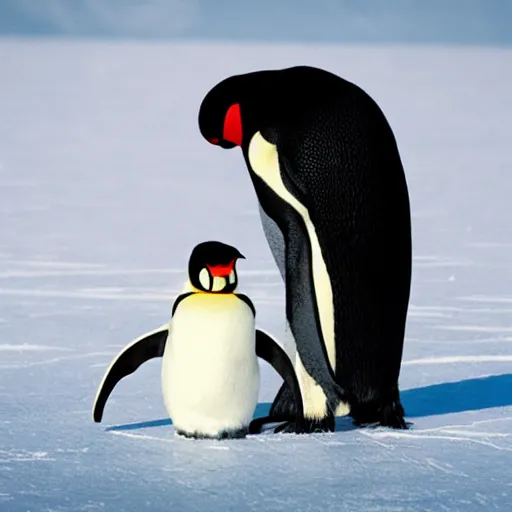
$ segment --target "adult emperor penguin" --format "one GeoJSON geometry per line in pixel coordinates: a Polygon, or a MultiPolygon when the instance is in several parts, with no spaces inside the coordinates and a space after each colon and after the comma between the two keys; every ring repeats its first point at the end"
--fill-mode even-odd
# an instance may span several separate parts
{"type": "Polygon", "coordinates": [[[275,431],[281,430],[292,422],[298,423],[295,432],[303,432],[303,407],[300,389],[292,363],[286,354],[265,332],[255,329],[255,308],[248,296],[235,293],[238,283],[236,261],[244,257],[235,247],[212,241],[199,244],[193,250],[189,260],[189,279],[182,294],[178,296],[173,305],[170,323],[140,337],[121,351],[108,369],[98,390],[93,409],[93,419],[100,423],[107,399],[119,380],[132,373],[144,362],[155,357],[163,357],[161,381],[165,406],[177,433],[187,437],[204,438],[234,438],[261,431],[264,421],[258,420],[251,422],[257,403],[260,380],[258,356],[270,363],[292,390],[298,416],[283,413],[277,420],[288,420],[275,431]]]}
{"type": "MultiPolygon", "coordinates": [[[[335,416],[350,414],[357,425],[373,423],[396,428],[406,428],[398,387],[411,280],[411,225],[408,189],[395,137],[384,114],[374,100],[358,86],[325,70],[306,66],[277,70],[264,70],[229,77],[214,86],[205,96],[200,107],[198,121],[202,136],[211,143],[226,149],[241,147],[259,203],[263,228],[286,287],[286,317],[296,345],[295,364],[303,396],[307,430],[333,430],[335,416]]],[[[285,383],[274,400],[269,416],[294,411],[292,397],[285,383]]]]}

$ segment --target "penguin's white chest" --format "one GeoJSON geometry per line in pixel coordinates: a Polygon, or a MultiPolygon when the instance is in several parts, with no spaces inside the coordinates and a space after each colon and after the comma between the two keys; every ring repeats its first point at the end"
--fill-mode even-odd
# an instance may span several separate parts
{"type": "Polygon", "coordinates": [[[166,409],[177,431],[193,434],[216,436],[225,431],[237,430],[248,426],[256,408],[260,381],[258,360],[255,351],[255,328],[254,317],[248,305],[234,295],[223,295],[197,293],[183,300],[178,306],[171,322],[162,364],[162,389],[166,409]]]}
{"type": "MultiPolygon", "coordinates": [[[[301,216],[307,231],[312,253],[312,276],[320,322],[320,326],[329,362],[333,370],[336,371],[336,351],[334,325],[333,295],[330,279],[315,228],[307,209],[286,187],[282,179],[277,148],[262,137],[261,132],[257,132],[250,141],[248,152],[252,169],[272,190],[301,216]]],[[[321,418],[325,415],[326,407],[326,398],[322,389],[307,372],[297,351],[287,347],[290,357],[295,357],[297,374],[303,397],[306,416],[321,418]]],[[[278,227],[263,213],[262,219],[266,236],[280,268],[284,280],[284,239],[278,233],[278,227]]],[[[347,414],[346,404],[338,406],[337,415],[343,415],[347,414]]]]}

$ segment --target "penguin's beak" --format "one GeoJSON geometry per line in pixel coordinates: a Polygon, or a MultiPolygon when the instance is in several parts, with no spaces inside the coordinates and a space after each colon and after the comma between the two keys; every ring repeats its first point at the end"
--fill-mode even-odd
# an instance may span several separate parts
{"type": "Polygon", "coordinates": [[[217,138],[209,138],[211,139],[207,139],[210,144],[218,146],[224,149],[231,149],[237,146],[236,145],[236,144],[226,140],[217,138]]]}
{"type": "Polygon", "coordinates": [[[224,140],[220,140],[217,145],[224,149],[231,149],[237,146],[233,143],[229,141],[222,139],[224,140]]]}

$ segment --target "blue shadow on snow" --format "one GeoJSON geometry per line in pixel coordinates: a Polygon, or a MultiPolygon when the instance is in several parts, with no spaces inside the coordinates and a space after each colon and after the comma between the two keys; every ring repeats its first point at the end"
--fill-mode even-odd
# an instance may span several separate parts
{"type": "MultiPolygon", "coordinates": [[[[160,419],[142,422],[127,424],[119,425],[105,428],[106,431],[122,431],[135,430],[143,428],[148,428],[166,426],[170,426],[173,424],[169,418],[160,419]]],[[[255,418],[264,416],[268,415],[272,403],[264,403],[258,403],[253,417],[255,418]]]]}
{"type": "MultiPolygon", "coordinates": [[[[512,405],[512,374],[503,374],[479,378],[438,384],[417,388],[408,389],[401,392],[402,402],[406,411],[406,418],[431,416],[468,411],[473,411],[512,405]]],[[[124,431],[165,426],[169,426],[173,423],[167,418],[142,422],[106,427],[105,431],[124,431]]],[[[255,418],[268,415],[271,403],[264,402],[257,405],[254,415],[255,418]]],[[[341,429],[346,430],[348,426],[343,427],[340,422],[341,429]]]]}
{"type": "Polygon", "coordinates": [[[512,374],[504,374],[439,384],[405,390],[400,393],[407,417],[420,417],[479,410],[512,405],[512,374]]]}

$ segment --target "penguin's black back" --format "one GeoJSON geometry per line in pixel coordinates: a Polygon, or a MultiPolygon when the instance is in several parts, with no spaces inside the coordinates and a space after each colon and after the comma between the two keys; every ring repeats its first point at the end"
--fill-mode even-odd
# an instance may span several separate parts
{"type": "Polygon", "coordinates": [[[333,292],[337,354],[336,375],[338,381],[353,397],[354,405],[390,399],[397,389],[411,279],[411,232],[409,198],[403,169],[394,135],[382,111],[369,95],[357,86],[326,71],[307,67],[298,67],[277,71],[273,81],[274,94],[271,101],[274,114],[261,131],[264,138],[277,145],[284,183],[307,208],[317,234],[331,281],[333,292]]]}

